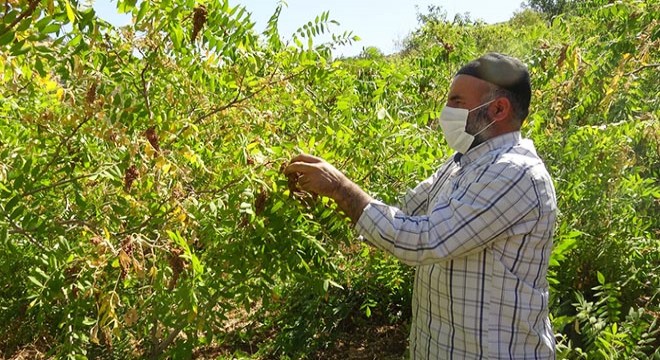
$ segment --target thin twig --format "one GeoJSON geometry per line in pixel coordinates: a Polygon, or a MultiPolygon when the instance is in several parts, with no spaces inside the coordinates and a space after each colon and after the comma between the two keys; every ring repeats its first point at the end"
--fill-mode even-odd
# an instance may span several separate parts
{"type": "MultiPolygon", "coordinates": [[[[236,96],[227,104],[219,108],[214,109],[210,111],[210,112],[199,117],[193,124],[197,124],[204,120],[204,119],[217,113],[225,110],[230,107],[231,107],[240,102],[245,100],[245,98],[239,100],[240,89],[236,96]]],[[[164,147],[168,147],[175,141],[179,138],[181,134],[187,130],[192,125],[187,124],[181,128],[176,134],[164,147]]]]}
{"type": "Polygon", "coordinates": [[[246,177],[239,177],[230,181],[222,187],[217,189],[209,190],[205,190],[197,191],[196,193],[200,195],[206,194],[210,194],[214,195],[223,192],[236,185],[242,180],[246,177]]]}
{"type": "Polygon", "coordinates": [[[79,131],[81,127],[92,119],[91,115],[79,123],[65,139],[59,143],[52,158],[50,162],[44,166],[43,170],[41,171],[37,177],[43,176],[54,163],[59,159],[59,155],[61,150],[63,146],[68,145],[69,142],[73,137],[79,131]]]}
{"type": "Polygon", "coordinates": [[[149,87],[145,79],[145,73],[148,69],[149,68],[149,64],[147,63],[141,72],[142,87],[141,90],[143,96],[145,100],[145,104],[149,115],[150,125],[152,125],[151,122],[153,119],[153,114],[149,97],[148,92],[149,87]]]}
{"type": "MultiPolygon", "coordinates": [[[[136,226],[121,232],[115,236],[120,237],[130,234],[138,232],[146,228],[149,223],[155,219],[163,219],[167,220],[169,216],[176,208],[175,205],[159,217],[156,217],[156,214],[150,214],[147,219],[146,219],[136,226]]],[[[220,188],[211,190],[206,190],[198,191],[195,193],[201,195],[206,194],[215,194],[223,192],[236,185],[245,178],[243,177],[233,179],[220,188]]],[[[174,196],[169,196],[169,197],[161,201],[157,207],[158,209],[163,205],[171,200],[174,196]]],[[[266,163],[262,165],[269,164],[266,163]]]]}
{"type": "Polygon", "coordinates": [[[14,222],[9,216],[10,215],[5,213],[5,217],[9,222],[13,229],[9,232],[11,233],[18,234],[22,235],[27,238],[29,242],[36,246],[41,250],[45,252],[48,250],[40,243],[27,231],[14,222]]]}
{"type": "MultiPolygon", "coordinates": [[[[121,232],[116,235],[119,237],[141,231],[143,229],[155,218],[156,218],[156,214],[152,213],[141,223],[139,225],[121,232]]],[[[172,195],[167,198],[161,201],[157,207],[158,209],[173,198],[172,195]]],[[[163,214],[163,217],[167,216],[177,208],[173,207],[163,214]]]]}
{"type": "Polygon", "coordinates": [[[169,334],[167,338],[155,346],[151,355],[151,359],[157,359],[160,354],[172,343],[187,324],[185,322],[180,324],[169,334]]]}
{"type": "Polygon", "coordinates": [[[245,101],[254,96],[256,94],[254,93],[249,94],[240,99],[241,91],[239,90],[235,97],[228,103],[220,107],[213,109],[205,114],[201,115],[195,120],[193,124],[197,125],[204,121],[207,118],[225,110],[235,105],[245,101]]]}
{"type": "MultiPolygon", "coordinates": [[[[192,124],[197,125],[201,123],[207,118],[225,110],[250,99],[263,91],[273,84],[289,80],[301,74],[302,71],[293,74],[273,82],[273,78],[276,72],[272,72],[268,82],[255,91],[248,94],[241,98],[241,93],[240,89],[236,96],[228,103],[220,107],[215,108],[206,113],[199,116],[192,124]]],[[[177,134],[168,142],[167,146],[171,145],[185,131],[192,125],[188,124],[177,132],[177,134]]]]}
{"type": "Polygon", "coordinates": [[[91,173],[93,174],[88,174],[82,175],[72,178],[61,180],[53,184],[46,186],[41,187],[30,191],[25,192],[20,196],[24,197],[36,194],[36,193],[54,188],[63,185],[82,179],[90,177],[96,175],[95,173],[91,173]]]}
{"type": "Polygon", "coordinates": [[[68,220],[55,220],[54,223],[60,226],[65,226],[69,227],[73,225],[81,226],[86,227],[97,232],[98,225],[90,223],[91,218],[90,216],[89,220],[70,219],[68,220]]]}
{"type": "Polygon", "coordinates": [[[655,63],[653,64],[647,64],[640,67],[630,72],[625,74],[627,76],[633,75],[638,73],[644,70],[649,68],[653,68],[660,67],[660,63],[655,63]]]}

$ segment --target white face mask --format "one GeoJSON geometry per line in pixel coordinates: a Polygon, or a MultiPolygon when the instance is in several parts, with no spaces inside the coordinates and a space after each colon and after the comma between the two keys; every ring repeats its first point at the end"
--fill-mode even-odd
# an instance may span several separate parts
{"type": "Polygon", "coordinates": [[[492,100],[470,110],[445,106],[440,114],[439,123],[445,136],[447,142],[450,147],[463,155],[470,149],[475,137],[490,127],[495,121],[493,121],[474,135],[467,133],[466,130],[467,121],[469,113],[491,103],[496,100],[492,100]]]}

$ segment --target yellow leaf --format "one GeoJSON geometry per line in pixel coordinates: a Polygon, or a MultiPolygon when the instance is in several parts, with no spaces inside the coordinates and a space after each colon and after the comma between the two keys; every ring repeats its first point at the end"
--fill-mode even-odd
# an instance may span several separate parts
{"type": "Polygon", "coordinates": [[[157,274],[157,268],[154,266],[152,266],[149,271],[148,276],[153,279],[157,274]]]}
{"type": "Polygon", "coordinates": [[[194,165],[197,164],[197,156],[195,152],[190,149],[187,149],[183,154],[183,155],[190,163],[194,165]]]}
{"type": "Polygon", "coordinates": [[[255,141],[247,145],[247,149],[248,151],[252,149],[260,144],[259,141],[255,141]]]}
{"type": "Polygon", "coordinates": [[[211,65],[215,65],[216,63],[216,57],[214,53],[210,53],[209,55],[208,53],[207,64],[211,65]]]}
{"type": "Polygon", "coordinates": [[[160,157],[156,162],[156,168],[160,170],[164,173],[168,173],[171,167],[171,163],[166,159],[164,157],[160,157]]]}
{"type": "Polygon", "coordinates": [[[162,170],[164,173],[168,173],[171,167],[171,163],[167,162],[163,165],[162,170]]]}
{"type": "Polygon", "coordinates": [[[177,217],[177,221],[178,220],[182,223],[184,223],[187,218],[187,216],[185,212],[180,212],[177,217]]]}
{"type": "Polygon", "coordinates": [[[66,0],[65,3],[67,17],[71,23],[72,24],[74,24],[75,20],[75,14],[73,10],[69,1],[70,0],[66,0]]]}
{"type": "Polygon", "coordinates": [[[153,156],[155,153],[155,149],[149,143],[145,143],[143,152],[149,157],[153,157],[153,156]]]}

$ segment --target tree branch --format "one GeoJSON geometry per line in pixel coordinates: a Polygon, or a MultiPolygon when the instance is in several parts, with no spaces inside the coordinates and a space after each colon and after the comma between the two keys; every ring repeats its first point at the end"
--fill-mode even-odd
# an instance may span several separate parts
{"type": "MultiPolygon", "coordinates": [[[[273,84],[289,80],[298,76],[304,71],[302,69],[299,73],[295,73],[275,81],[273,79],[277,71],[276,70],[272,72],[267,83],[262,86],[258,89],[240,98],[241,93],[240,89],[234,98],[228,103],[222,106],[212,109],[208,112],[199,116],[192,124],[197,125],[203,122],[205,119],[234,106],[250,99],[263,91],[273,84]]],[[[175,137],[168,142],[167,146],[171,145],[182,133],[190,127],[190,123],[178,131],[175,137]]]]}
{"type": "Polygon", "coordinates": [[[172,331],[168,336],[168,337],[154,347],[151,357],[153,359],[157,359],[160,354],[173,342],[186,325],[186,322],[180,324],[174,329],[172,331]]]}
{"type": "MultiPolygon", "coordinates": [[[[177,207],[174,206],[160,216],[158,218],[155,213],[150,214],[147,218],[138,225],[126,230],[121,232],[115,236],[120,237],[130,234],[143,230],[152,221],[157,218],[163,219],[167,220],[170,215],[177,207]]],[[[234,179],[230,181],[223,186],[217,189],[209,190],[204,190],[198,191],[195,193],[201,195],[206,194],[213,194],[222,193],[241,182],[245,177],[243,176],[234,179]]],[[[171,200],[174,196],[170,196],[160,202],[157,208],[159,208],[171,200]]],[[[269,163],[263,164],[261,166],[268,164],[269,163]]]]}
{"type": "Polygon", "coordinates": [[[67,179],[61,180],[53,184],[46,186],[41,187],[30,191],[25,192],[20,196],[24,197],[35,194],[39,192],[47,190],[63,185],[82,179],[90,177],[95,175],[97,174],[84,174],[86,175],[82,175],[75,177],[67,179]]]}
{"type": "Polygon", "coordinates": [[[649,68],[653,68],[660,67],[660,63],[655,63],[653,64],[647,64],[640,67],[630,72],[625,74],[627,76],[633,75],[638,73],[644,70],[649,68]]]}
{"type": "Polygon", "coordinates": [[[79,131],[81,127],[92,119],[91,115],[79,123],[65,139],[59,143],[52,158],[50,162],[44,166],[43,170],[41,171],[37,177],[43,176],[54,163],[59,159],[59,155],[61,150],[63,146],[68,145],[69,142],[73,137],[79,131]]]}
{"type": "Polygon", "coordinates": [[[9,232],[13,234],[18,234],[22,235],[27,238],[29,242],[37,247],[41,250],[45,252],[48,250],[40,243],[27,231],[14,222],[9,216],[10,215],[5,213],[5,217],[9,222],[12,228],[13,229],[9,232]]]}
{"type": "MultiPolygon", "coordinates": [[[[117,234],[117,237],[120,237],[140,231],[146,227],[152,220],[156,218],[156,214],[151,213],[143,222],[142,221],[139,225],[121,232],[117,234]]],[[[157,208],[159,208],[171,200],[174,197],[171,195],[165,199],[160,202],[157,208]]],[[[177,207],[173,207],[166,212],[161,216],[164,218],[170,215],[177,207]]]]}
{"type": "Polygon", "coordinates": [[[149,126],[153,125],[152,123],[153,117],[153,113],[151,107],[150,99],[148,94],[149,86],[146,81],[145,78],[145,73],[148,69],[149,68],[149,64],[147,63],[141,72],[141,75],[140,75],[142,83],[141,91],[143,98],[144,96],[145,103],[149,116],[149,121],[150,119],[149,126]]]}
{"type": "Polygon", "coordinates": [[[15,20],[6,27],[3,28],[0,32],[0,36],[4,35],[5,33],[15,26],[21,21],[25,18],[32,15],[40,1],[41,0],[31,0],[27,9],[20,14],[15,20]]]}

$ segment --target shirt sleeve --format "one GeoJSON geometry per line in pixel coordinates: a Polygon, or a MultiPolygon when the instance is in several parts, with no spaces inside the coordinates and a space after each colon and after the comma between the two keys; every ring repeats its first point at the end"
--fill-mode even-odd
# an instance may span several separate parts
{"type": "Polygon", "coordinates": [[[504,232],[539,206],[539,200],[532,178],[524,169],[506,164],[493,164],[480,174],[477,179],[460,184],[452,191],[440,196],[434,205],[431,213],[427,215],[410,216],[400,209],[375,200],[366,206],[356,225],[356,230],[375,246],[391,253],[404,263],[415,266],[427,264],[462,256],[484,248],[493,239],[504,232]]]}
{"type": "Polygon", "coordinates": [[[410,189],[403,197],[400,204],[400,208],[403,213],[409,215],[418,215],[424,212],[427,207],[428,197],[428,193],[433,183],[431,177],[418,184],[414,189],[410,189]]]}

